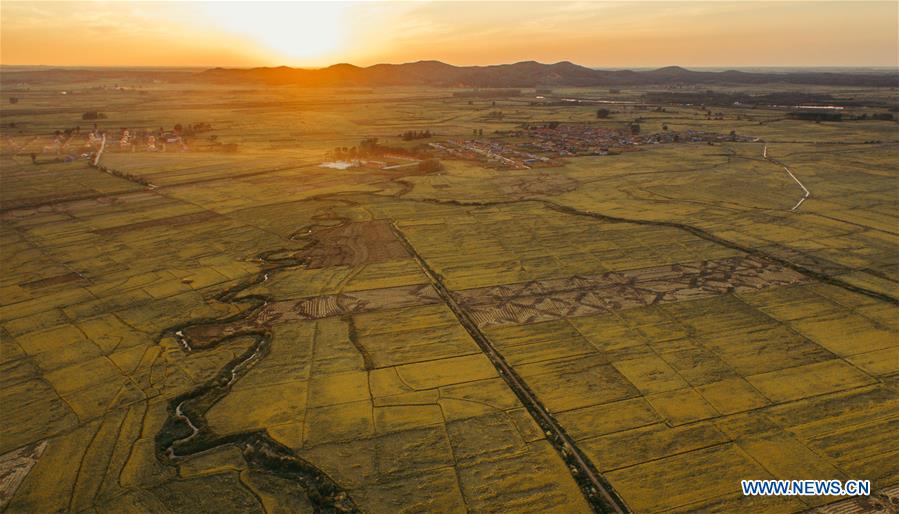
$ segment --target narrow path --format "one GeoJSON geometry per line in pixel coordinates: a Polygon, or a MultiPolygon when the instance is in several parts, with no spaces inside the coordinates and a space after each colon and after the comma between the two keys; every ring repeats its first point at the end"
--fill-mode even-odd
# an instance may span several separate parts
{"type": "Polygon", "coordinates": [[[142,186],[150,190],[158,188],[143,178],[129,173],[109,168],[99,163],[105,149],[106,143],[106,135],[104,132],[101,142],[101,146],[94,158],[92,162],[89,163],[90,166],[98,170],[116,177],[124,179],[142,186]]]}
{"type": "Polygon", "coordinates": [[[768,161],[783,167],[787,174],[800,186],[803,191],[803,196],[791,209],[791,211],[796,211],[805,200],[810,197],[810,191],[799,180],[784,163],[781,162],[768,156],[767,145],[765,145],[763,151],[763,158],[768,161]]]}
{"type": "Polygon", "coordinates": [[[93,165],[94,167],[98,166],[101,157],[105,149],[106,141],[106,135],[104,131],[101,141],[101,145],[97,153],[94,158],[93,165]]]}
{"type": "Polygon", "coordinates": [[[614,492],[610,485],[601,477],[595,467],[558,422],[551,415],[524,381],[496,349],[465,310],[460,307],[444,284],[441,276],[430,267],[394,222],[391,227],[396,236],[414,258],[423,272],[429,279],[434,288],[468,333],[494,365],[501,376],[527,409],[567,465],[574,479],[578,484],[591,508],[598,513],[611,513],[622,514],[628,511],[623,502],[614,492]]]}

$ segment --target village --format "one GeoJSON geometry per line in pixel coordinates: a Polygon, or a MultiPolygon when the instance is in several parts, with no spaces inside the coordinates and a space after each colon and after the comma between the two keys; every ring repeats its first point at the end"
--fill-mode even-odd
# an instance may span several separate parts
{"type": "Polygon", "coordinates": [[[536,124],[528,124],[517,130],[495,132],[497,138],[476,138],[460,140],[449,140],[427,144],[441,158],[477,161],[488,167],[507,169],[524,169],[560,166],[564,164],[563,158],[590,155],[606,155],[637,151],[642,145],[689,143],[758,142],[760,138],[732,133],[726,134],[689,130],[684,132],[668,131],[666,125],[661,133],[641,134],[640,124],[634,123],[625,128],[614,129],[583,123],[570,123],[549,122],[536,124]]]}
{"type": "MultiPolygon", "coordinates": [[[[40,138],[34,137],[27,141],[22,141],[10,136],[4,138],[4,152],[9,153],[30,153],[33,163],[47,162],[46,156],[52,156],[50,162],[69,162],[79,159],[92,160],[102,146],[104,151],[135,152],[183,152],[191,149],[216,150],[227,152],[236,151],[236,145],[219,143],[215,134],[200,140],[199,134],[213,130],[208,123],[200,122],[184,126],[177,124],[169,130],[162,127],[155,129],[122,127],[116,131],[100,128],[95,122],[90,130],[82,130],[81,125],[61,130],[55,130],[46,144],[41,144],[40,138]],[[192,147],[187,146],[190,138],[192,147]]],[[[96,112],[87,112],[81,118],[87,121],[105,119],[104,114],[96,112]]]]}

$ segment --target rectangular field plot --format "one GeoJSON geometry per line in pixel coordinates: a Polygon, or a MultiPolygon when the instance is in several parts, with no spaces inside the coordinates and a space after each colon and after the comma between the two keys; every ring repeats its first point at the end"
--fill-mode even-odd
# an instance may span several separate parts
{"type": "MultiPolygon", "coordinates": [[[[899,488],[899,335],[896,179],[899,174],[894,122],[871,119],[896,102],[888,88],[822,87],[813,91],[877,106],[844,110],[868,118],[816,123],[788,118],[789,107],[726,105],[714,116],[698,105],[643,105],[658,87],[517,89],[513,95],[490,88],[468,97],[455,87],[318,87],[163,80],[98,77],[73,84],[30,82],[23,87],[5,67],[0,164],[0,511],[18,512],[596,512],[606,486],[634,513],[797,512],[819,507],[852,510],[831,497],[746,497],[740,479],[870,479],[875,493],[899,488]],[[479,158],[441,153],[440,146],[490,149],[479,158]],[[795,211],[802,190],[777,162],[782,160],[812,193],[795,211]],[[576,139],[590,133],[630,142],[606,146],[576,139]],[[99,151],[101,137],[109,138],[97,169],[81,154],[99,151]],[[80,114],[103,107],[92,132],[80,114]],[[492,154],[510,155],[524,166],[503,166],[492,154]],[[610,102],[608,118],[597,119],[597,102],[610,102]],[[166,146],[148,144],[148,135],[165,133],[166,146]],[[194,135],[175,136],[175,125],[188,124],[194,135]],[[540,143],[560,150],[545,162],[540,143]],[[641,135],[629,134],[633,119],[641,117],[641,135]],[[347,169],[323,166],[345,158],[347,169]]],[[[745,94],[790,94],[796,84],[726,86],[745,94]]]]}
{"type": "MultiPolygon", "coordinates": [[[[520,208],[467,212],[476,219],[483,218],[471,243],[480,251],[464,261],[448,250],[452,239],[465,240],[473,229],[470,218],[458,230],[425,235],[425,226],[404,228],[417,250],[444,276],[455,297],[497,349],[635,511],[692,510],[752,503],[741,495],[739,479],[805,476],[847,476],[860,465],[820,451],[820,442],[794,433],[790,414],[773,415],[805,402],[870,390],[899,402],[894,381],[879,379],[896,373],[888,360],[899,341],[878,316],[866,316],[860,308],[871,304],[864,296],[822,285],[794,270],[728,253],[696,253],[704,244],[691,244],[693,252],[671,253],[672,241],[691,240],[674,229],[648,230],[643,246],[634,249],[619,239],[619,226],[572,218],[567,226],[552,213],[529,212],[520,208]],[[559,256],[552,247],[592,249],[579,270],[543,268],[559,256]],[[640,255],[652,255],[653,244],[671,258],[670,264],[640,268],[640,255]],[[533,224],[525,237],[512,228],[530,215],[533,224]],[[505,230],[494,229],[490,218],[505,217],[505,230]],[[615,257],[630,261],[634,268],[622,269],[615,257]],[[691,487],[693,483],[716,484],[712,489],[691,487]],[[658,484],[665,484],[666,495],[656,495],[658,484]],[[792,465],[784,463],[781,455],[791,455],[792,465]],[[546,256],[531,256],[545,246],[546,256]],[[492,266],[492,272],[469,273],[492,266]],[[528,254],[515,260],[511,254],[528,254]]],[[[894,453],[895,424],[886,421],[861,425],[851,433],[869,433],[874,447],[868,467],[894,453]]],[[[803,498],[764,502],[773,512],[790,512],[835,500],[803,498]]],[[[878,473],[877,484],[892,484],[898,477],[878,473]]],[[[632,237],[640,237],[643,227],[630,227],[632,237]]],[[[667,262],[655,256],[646,262],[667,262]]]]}

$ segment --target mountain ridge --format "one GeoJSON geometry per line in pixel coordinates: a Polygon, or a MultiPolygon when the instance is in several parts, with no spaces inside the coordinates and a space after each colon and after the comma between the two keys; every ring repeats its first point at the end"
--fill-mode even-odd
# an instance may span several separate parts
{"type": "Polygon", "coordinates": [[[543,63],[531,60],[513,63],[473,66],[457,66],[434,60],[420,60],[406,63],[381,63],[363,67],[347,63],[339,63],[321,68],[297,68],[285,66],[242,68],[215,67],[203,70],[150,70],[123,68],[45,68],[19,71],[5,70],[0,76],[0,84],[16,84],[34,80],[47,80],[63,83],[81,79],[122,79],[163,80],[171,82],[246,83],[316,87],[429,86],[433,87],[506,88],[602,86],[609,87],[659,85],[726,85],[739,84],[752,85],[772,83],[842,86],[899,87],[899,70],[877,73],[806,70],[772,72],[731,70],[721,71],[697,71],[678,66],[668,66],[650,70],[608,69],[594,69],[566,61],[543,63]]]}
{"type": "Polygon", "coordinates": [[[316,86],[376,86],[407,85],[486,87],[585,86],[639,85],[680,83],[689,84],[708,84],[741,83],[753,84],[781,82],[799,84],[852,85],[886,87],[899,87],[899,73],[870,74],[805,71],[774,73],[745,72],[737,70],[715,71],[696,71],[677,66],[668,66],[652,70],[603,70],[590,68],[567,61],[544,63],[533,61],[477,66],[456,66],[432,59],[405,63],[382,63],[364,67],[343,63],[317,69],[283,67],[230,68],[215,68],[201,72],[200,76],[214,81],[238,79],[263,82],[274,85],[286,84],[316,86]]]}

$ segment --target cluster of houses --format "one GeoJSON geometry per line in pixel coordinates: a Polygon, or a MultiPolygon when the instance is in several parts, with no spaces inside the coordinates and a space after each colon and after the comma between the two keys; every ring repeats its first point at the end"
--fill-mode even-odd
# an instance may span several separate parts
{"type": "Polygon", "coordinates": [[[138,151],[161,152],[169,151],[173,148],[185,152],[188,148],[181,134],[176,131],[159,129],[158,131],[124,128],[119,131],[117,139],[113,137],[106,131],[95,128],[85,135],[79,129],[68,129],[64,131],[57,131],[49,142],[41,147],[40,154],[56,155],[57,159],[70,160],[79,158],[90,159],[99,149],[103,143],[104,136],[108,138],[106,150],[112,149],[110,145],[117,141],[119,151],[138,151]]]}
{"type": "Polygon", "coordinates": [[[102,139],[102,134],[93,131],[88,134],[86,142],[80,138],[75,139],[75,132],[72,130],[56,131],[52,140],[47,144],[42,147],[40,153],[45,154],[56,155],[66,161],[74,160],[78,157],[87,158],[101,145],[102,139]],[[76,154],[70,154],[74,150],[76,154]]]}
{"type": "Polygon", "coordinates": [[[609,148],[635,145],[635,136],[628,131],[597,126],[588,124],[568,123],[564,124],[554,123],[528,126],[524,133],[530,140],[526,145],[563,157],[581,155],[603,155],[609,153],[609,148]]]}
{"type": "Polygon", "coordinates": [[[588,155],[604,155],[638,150],[639,146],[651,144],[736,142],[758,142],[758,138],[731,133],[723,134],[689,130],[683,133],[665,130],[658,133],[640,134],[640,127],[636,124],[624,129],[609,128],[583,123],[551,123],[527,125],[518,130],[504,132],[497,138],[482,138],[463,140],[451,140],[427,143],[429,147],[440,157],[477,161],[486,166],[510,169],[522,169],[557,166],[562,164],[561,158],[588,155]]]}
{"type": "Polygon", "coordinates": [[[156,152],[160,151],[164,152],[168,150],[167,145],[173,145],[180,150],[184,151],[189,150],[181,134],[175,131],[151,131],[140,129],[133,131],[127,128],[122,128],[119,137],[119,149],[125,151],[145,151],[156,152]]]}
{"type": "Polygon", "coordinates": [[[430,147],[439,155],[451,158],[480,161],[487,166],[510,169],[527,169],[535,167],[544,167],[561,165],[548,156],[535,154],[517,146],[500,140],[482,139],[470,139],[460,141],[450,140],[437,143],[429,143],[430,147]]]}

